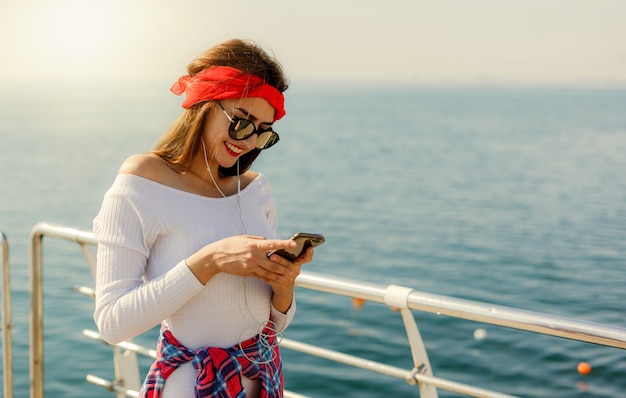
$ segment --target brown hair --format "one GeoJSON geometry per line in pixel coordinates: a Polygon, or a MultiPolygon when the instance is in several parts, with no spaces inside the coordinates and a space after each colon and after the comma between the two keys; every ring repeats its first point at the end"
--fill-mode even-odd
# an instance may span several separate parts
{"type": "MultiPolygon", "coordinates": [[[[255,75],[261,78],[268,84],[283,92],[289,87],[281,65],[254,42],[237,39],[231,39],[215,46],[203,53],[191,62],[187,68],[188,74],[192,77],[206,68],[216,66],[229,66],[240,70],[248,74],[255,75]]],[[[196,104],[185,110],[156,145],[153,153],[161,157],[177,169],[181,171],[187,171],[193,156],[199,148],[205,117],[216,103],[209,101],[196,104]]],[[[241,157],[239,167],[239,174],[248,170],[261,151],[255,148],[241,157]]],[[[220,167],[219,172],[221,176],[231,176],[237,174],[237,165],[227,169],[220,167]]]]}

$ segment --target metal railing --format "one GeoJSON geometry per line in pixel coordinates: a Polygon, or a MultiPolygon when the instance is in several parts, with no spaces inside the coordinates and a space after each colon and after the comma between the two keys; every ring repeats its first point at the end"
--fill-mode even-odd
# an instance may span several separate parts
{"type": "MultiPolygon", "coordinates": [[[[406,329],[414,364],[413,369],[404,369],[287,339],[282,340],[281,347],[399,378],[413,385],[418,384],[422,398],[436,398],[438,388],[476,397],[504,398],[512,396],[436,377],[432,374],[423,342],[412,314],[414,310],[480,322],[622,349],[626,349],[626,328],[617,327],[535,312],[421,292],[403,286],[375,284],[303,272],[296,281],[298,287],[381,303],[400,309],[406,329]]],[[[31,383],[31,398],[43,398],[43,335],[41,330],[43,323],[42,298],[42,237],[49,236],[78,242],[93,272],[95,268],[95,257],[88,246],[97,244],[92,233],[66,227],[40,223],[31,230],[31,316],[30,361],[31,383]]],[[[138,369],[135,354],[145,355],[155,358],[155,351],[128,342],[114,346],[115,381],[108,381],[92,375],[86,376],[89,382],[100,385],[116,393],[118,398],[126,396],[136,397],[139,383],[138,369]]],[[[94,339],[101,340],[97,332],[83,331],[86,336],[94,339]]],[[[93,296],[93,290],[89,288],[78,288],[85,294],[93,296]]],[[[294,393],[286,392],[285,397],[303,397],[294,393]]]]}
{"type": "Polygon", "coordinates": [[[5,398],[13,398],[13,384],[12,341],[11,307],[10,284],[9,248],[8,239],[4,232],[0,231],[2,259],[2,288],[3,294],[2,317],[2,322],[0,326],[2,333],[3,359],[3,389],[5,398]]]}
{"type": "MultiPolygon", "coordinates": [[[[480,322],[527,331],[622,349],[626,349],[626,328],[624,328],[531,311],[479,302],[422,292],[412,291],[407,297],[409,309],[480,322]]],[[[298,286],[310,289],[332,293],[384,303],[389,288],[383,285],[347,280],[308,273],[298,279],[298,286]]]]}

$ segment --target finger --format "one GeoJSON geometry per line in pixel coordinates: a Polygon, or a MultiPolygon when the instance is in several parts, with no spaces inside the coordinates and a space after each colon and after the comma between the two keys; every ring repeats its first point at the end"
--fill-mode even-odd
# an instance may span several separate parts
{"type": "Polygon", "coordinates": [[[263,279],[267,282],[277,282],[281,283],[286,281],[291,275],[291,271],[286,267],[269,262],[270,266],[266,268],[262,266],[259,266],[256,274],[259,279],[263,279]]]}
{"type": "Polygon", "coordinates": [[[283,276],[289,278],[293,276],[291,269],[293,264],[287,260],[277,255],[272,255],[271,257],[276,259],[276,261],[266,258],[262,267],[267,270],[277,275],[283,276]]]}
{"type": "Polygon", "coordinates": [[[265,240],[265,237],[261,236],[251,235],[243,235],[246,237],[252,239],[261,240],[265,240]]]}
{"type": "Polygon", "coordinates": [[[287,267],[291,265],[291,262],[283,257],[277,254],[273,254],[268,257],[268,258],[270,261],[287,267]]]}
{"type": "Polygon", "coordinates": [[[313,258],[314,250],[311,246],[305,252],[304,254],[303,254],[294,261],[294,265],[295,264],[301,265],[312,261],[313,258]]]}
{"type": "Polygon", "coordinates": [[[274,239],[272,240],[267,240],[259,241],[257,244],[260,249],[268,251],[270,250],[283,249],[293,248],[297,246],[296,242],[292,240],[282,240],[274,239]]]}

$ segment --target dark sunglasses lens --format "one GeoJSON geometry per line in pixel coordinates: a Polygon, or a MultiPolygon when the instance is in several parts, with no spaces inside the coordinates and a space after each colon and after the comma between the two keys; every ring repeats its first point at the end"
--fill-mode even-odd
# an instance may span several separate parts
{"type": "Polygon", "coordinates": [[[245,139],[249,137],[255,133],[256,129],[253,123],[247,120],[243,119],[234,119],[230,126],[229,133],[230,137],[236,140],[241,140],[245,139]]]}
{"type": "Polygon", "coordinates": [[[278,134],[272,131],[266,131],[257,136],[256,148],[261,149],[266,149],[272,146],[278,142],[279,138],[278,134]]]}

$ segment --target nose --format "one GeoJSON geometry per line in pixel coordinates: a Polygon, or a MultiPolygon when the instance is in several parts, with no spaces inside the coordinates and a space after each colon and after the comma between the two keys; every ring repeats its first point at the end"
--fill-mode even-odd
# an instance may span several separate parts
{"type": "Polygon", "coordinates": [[[257,141],[258,137],[258,134],[259,133],[255,132],[245,139],[241,141],[240,142],[244,143],[247,150],[251,150],[255,148],[256,146],[257,141]]]}

